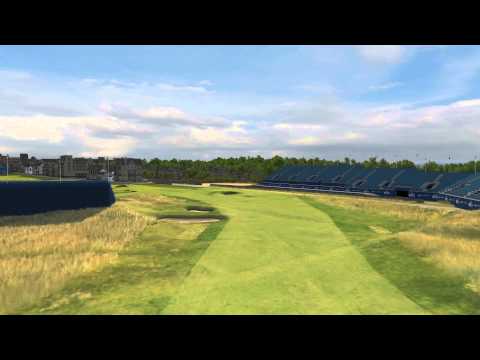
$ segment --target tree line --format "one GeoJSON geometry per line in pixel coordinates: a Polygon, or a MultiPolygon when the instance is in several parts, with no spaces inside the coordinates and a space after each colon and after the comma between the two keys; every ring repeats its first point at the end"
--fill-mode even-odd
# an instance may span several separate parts
{"type": "MultiPolygon", "coordinates": [[[[438,164],[432,160],[423,164],[416,164],[409,160],[389,161],[372,157],[367,160],[360,162],[347,157],[342,160],[330,160],[315,158],[293,158],[277,156],[268,159],[258,156],[256,157],[218,158],[211,160],[163,160],[155,158],[148,161],[144,159],[144,174],[145,178],[163,182],[172,182],[179,181],[199,183],[204,182],[257,182],[286,165],[304,165],[315,166],[338,165],[362,165],[368,168],[416,168],[427,171],[454,172],[475,172],[475,162],[438,164]]],[[[480,171],[480,161],[477,161],[477,170],[480,171]]]]}

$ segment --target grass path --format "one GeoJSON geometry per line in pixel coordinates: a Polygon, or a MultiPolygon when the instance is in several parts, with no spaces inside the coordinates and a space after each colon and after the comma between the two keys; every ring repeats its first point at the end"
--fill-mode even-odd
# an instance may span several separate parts
{"type": "Polygon", "coordinates": [[[155,189],[151,187],[143,191],[159,191],[163,194],[184,196],[214,204],[222,213],[230,218],[223,230],[205,252],[163,312],[170,314],[325,314],[426,313],[423,309],[413,302],[387,280],[375,271],[326,214],[318,210],[312,211],[312,207],[295,197],[284,195],[241,190],[236,195],[222,195],[223,189],[215,188],[194,190],[162,187],[155,189]]]}

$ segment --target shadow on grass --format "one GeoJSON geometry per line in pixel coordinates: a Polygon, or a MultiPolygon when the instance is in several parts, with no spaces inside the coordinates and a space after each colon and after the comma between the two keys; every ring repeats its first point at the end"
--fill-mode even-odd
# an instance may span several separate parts
{"type": "Polygon", "coordinates": [[[466,287],[467,279],[453,275],[439,268],[403,246],[394,235],[390,238],[382,240],[368,226],[380,226],[386,228],[394,233],[412,228],[415,224],[379,214],[371,214],[356,210],[349,210],[331,206],[307,197],[299,197],[311,206],[324,212],[329,215],[336,225],[359,250],[373,268],[401,291],[407,297],[428,311],[434,314],[480,314],[480,296],[466,287]]]}
{"type": "Polygon", "coordinates": [[[191,211],[209,212],[211,212],[215,210],[215,208],[211,207],[201,206],[191,205],[186,207],[186,210],[191,211]]]}
{"type": "Polygon", "coordinates": [[[31,215],[4,216],[0,216],[0,227],[7,226],[32,226],[51,225],[69,223],[76,223],[81,222],[88,218],[97,214],[107,208],[103,207],[100,207],[98,208],[90,208],[74,210],[62,210],[45,212],[31,215]]]}

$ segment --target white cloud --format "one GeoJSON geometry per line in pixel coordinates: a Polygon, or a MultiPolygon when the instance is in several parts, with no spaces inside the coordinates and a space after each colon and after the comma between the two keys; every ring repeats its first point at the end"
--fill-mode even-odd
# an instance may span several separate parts
{"type": "Polygon", "coordinates": [[[359,53],[361,57],[370,62],[377,63],[391,64],[395,64],[403,61],[407,54],[407,50],[404,46],[396,45],[359,45],[355,47],[359,53]]]}
{"type": "MultiPolygon", "coordinates": [[[[218,93],[211,91],[212,81],[149,82],[88,78],[67,81],[61,77],[43,78],[37,74],[0,70],[0,152],[11,152],[25,149],[32,153],[45,148],[52,149],[52,154],[66,153],[116,156],[140,153],[149,156],[168,156],[180,153],[188,157],[205,157],[212,154],[223,156],[230,154],[278,153],[290,156],[323,156],[333,149],[340,151],[368,147],[381,154],[386,153],[392,148],[418,150],[436,146],[438,153],[448,148],[480,149],[478,122],[480,118],[480,99],[470,98],[444,105],[426,106],[421,103],[375,104],[342,102],[339,95],[358,100],[367,91],[386,91],[403,85],[386,65],[398,64],[409,59],[418,47],[388,46],[362,46],[354,48],[348,46],[340,49],[339,56],[335,47],[317,49],[328,61],[306,71],[312,78],[298,76],[300,85],[296,88],[310,93],[291,92],[293,83],[283,82],[289,92],[279,95],[277,91],[265,94],[266,90],[218,93]],[[323,83],[337,86],[338,91],[325,85],[323,83]],[[352,56],[356,51],[363,58],[352,56]],[[328,56],[338,54],[333,60],[328,56]]],[[[446,88],[449,96],[467,91],[480,72],[480,51],[474,55],[452,61],[442,68],[442,78],[437,89],[446,88]]]]}
{"type": "Polygon", "coordinates": [[[211,92],[204,87],[202,86],[186,86],[176,85],[164,83],[159,83],[155,86],[159,89],[163,91],[187,92],[200,93],[206,94],[211,92]]]}
{"type": "Polygon", "coordinates": [[[3,154],[8,153],[14,151],[14,149],[12,147],[0,146],[0,154],[5,153],[3,154]]]}
{"type": "Polygon", "coordinates": [[[181,130],[174,135],[165,137],[159,140],[158,143],[164,145],[173,145],[180,148],[191,148],[212,147],[228,148],[242,146],[246,146],[254,144],[256,139],[250,137],[247,131],[243,127],[247,123],[243,121],[235,121],[230,127],[221,129],[209,127],[205,128],[195,128],[193,127],[181,130]]]}
{"type": "Polygon", "coordinates": [[[306,146],[317,145],[338,144],[340,143],[347,147],[349,142],[355,141],[366,138],[366,135],[356,132],[350,131],[343,133],[338,134],[339,129],[332,128],[322,134],[317,134],[316,136],[310,135],[292,139],[287,142],[291,145],[297,145],[306,146]]]}
{"type": "MultiPolygon", "coordinates": [[[[206,80],[194,85],[183,85],[159,82],[160,83],[152,82],[141,82],[125,81],[114,79],[83,78],[79,81],[78,85],[87,87],[105,89],[129,89],[144,92],[169,92],[178,93],[182,92],[185,93],[208,94],[213,92],[204,87],[212,84],[206,80]]],[[[70,84],[75,85],[75,81],[70,84]]]]}
{"type": "Polygon", "coordinates": [[[174,107],[154,107],[144,110],[134,111],[138,116],[147,119],[179,119],[184,120],[188,119],[188,115],[181,110],[174,107]]]}
{"type": "Polygon", "coordinates": [[[212,81],[208,80],[201,80],[203,81],[199,81],[198,84],[198,85],[203,86],[212,86],[214,85],[212,81]]]}
{"type": "Polygon", "coordinates": [[[295,139],[289,141],[289,144],[296,145],[316,145],[324,143],[321,138],[317,137],[309,136],[304,137],[295,139]]]}
{"type": "Polygon", "coordinates": [[[319,124],[314,124],[306,123],[308,124],[300,123],[277,123],[279,124],[274,124],[273,127],[274,129],[283,130],[325,130],[327,126],[319,124]]]}
{"type": "Polygon", "coordinates": [[[304,90],[304,91],[321,94],[328,95],[332,95],[336,93],[337,91],[334,87],[328,84],[305,84],[303,85],[295,86],[294,89],[304,90]]]}
{"type": "Polygon", "coordinates": [[[135,145],[137,141],[134,137],[127,134],[132,133],[134,134],[138,127],[127,122],[109,117],[63,117],[45,116],[28,116],[6,117],[0,116],[0,135],[4,139],[15,142],[30,143],[33,149],[41,149],[42,145],[50,144],[54,144],[62,146],[65,152],[69,152],[71,143],[79,144],[87,150],[81,153],[87,153],[104,154],[110,156],[114,156],[123,155],[129,152],[135,145]],[[117,136],[112,136],[109,138],[95,136],[98,131],[107,131],[111,132],[120,131],[127,135],[117,136]]]}
{"type": "Polygon", "coordinates": [[[480,105],[480,99],[473,99],[469,100],[466,100],[454,102],[452,105],[452,107],[479,107],[480,105]]]}
{"type": "Polygon", "coordinates": [[[41,116],[24,117],[18,116],[15,117],[9,116],[10,117],[0,116],[0,133],[2,137],[10,138],[14,140],[29,141],[45,141],[51,143],[56,143],[61,142],[64,138],[63,130],[68,126],[73,124],[73,120],[68,118],[58,119],[53,119],[49,117],[41,116]]]}
{"type": "Polygon", "coordinates": [[[12,81],[21,80],[28,80],[32,78],[32,75],[29,73],[24,71],[12,70],[0,70],[0,79],[5,80],[14,80],[12,81]]]}
{"type": "Polygon", "coordinates": [[[403,86],[403,83],[401,82],[389,82],[385,83],[376,85],[373,85],[369,87],[369,90],[374,91],[379,91],[392,89],[398,87],[403,86]]]}
{"type": "Polygon", "coordinates": [[[102,156],[115,157],[123,156],[127,155],[130,151],[134,149],[138,142],[138,140],[129,137],[110,139],[97,138],[88,136],[82,137],[83,143],[89,150],[79,154],[80,156],[89,157],[98,157],[102,156]]]}
{"type": "Polygon", "coordinates": [[[228,126],[229,121],[220,117],[200,117],[186,112],[178,108],[174,107],[155,106],[143,109],[130,108],[130,107],[119,104],[114,104],[104,103],[100,105],[100,110],[112,116],[122,119],[136,120],[140,121],[147,122],[151,125],[158,126],[164,126],[168,127],[177,126],[186,126],[205,127],[209,126],[218,127],[223,127],[228,126]]]}
{"type": "Polygon", "coordinates": [[[357,132],[350,131],[350,132],[345,133],[341,139],[346,140],[357,140],[365,138],[365,135],[357,132]]]}

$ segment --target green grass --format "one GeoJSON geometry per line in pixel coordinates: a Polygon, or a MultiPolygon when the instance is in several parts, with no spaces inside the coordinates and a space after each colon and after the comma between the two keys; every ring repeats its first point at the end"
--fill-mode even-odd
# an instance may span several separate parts
{"type": "Polygon", "coordinates": [[[47,180],[58,179],[44,176],[32,176],[21,174],[9,174],[8,176],[4,175],[0,176],[0,182],[3,181],[30,181],[47,180]]]}
{"type": "MultiPolygon", "coordinates": [[[[158,222],[147,229],[136,242],[120,253],[119,261],[98,271],[76,278],[59,292],[45,299],[35,306],[25,309],[21,309],[19,313],[42,314],[160,314],[177,289],[210,244],[222,230],[225,220],[208,226],[204,224],[182,224],[158,222]]],[[[199,206],[199,202],[185,201],[175,201],[159,211],[162,215],[182,214],[187,216],[185,208],[189,206],[199,206]]],[[[138,203],[134,204],[137,210],[147,214],[155,213],[159,205],[153,201],[149,202],[144,200],[142,208],[138,203]]]]}
{"type": "Polygon", "coordinates": [[[402,221],[384,214],[376,214],[363,211],[347,210],[320,202],[311,197],[301,197],[305,202],[329,215],[338,227],[360,251],[375,270],[399,289],[409,298],[426,310],[435,314],[480,314],[480,296],[466,287],[466,279],[452,274],[440,269],[430,262],[404,247],[395,237],[395,233],[417,226],[422,225],[415,222],[402,221]],[[377,236],[370,226],[382,227],[390,231],[393,236],[377,236]]]}
{"type": "Polygon", "coordinates": [[[192,217],[224,217],[228,220],[210,224],[182,224],[159,222],[151,226],[121,254],[118,262],[101,270],[71,281],[62,291],[23,311],[28,313],[107,314],[343,314],[448,314],[479,313],[480,305],[477,295],[465,288],[463,279],[451,276],[404,248],[394,238],[393,234],[419,226],[416,221],[400,221],[393,217],[330,206],[313,198],[258,190],[235,189],[235,194],[224,194],[228,189],[218,187],[191,188],[156,185],[130,185],[126,187],[114,187],[118,200],[127,202],[132,209],[158,218],[175,216],[192,217]],[[203,213],[188,212],[187,207],[214,207],[213,212],[203,213]]]}

